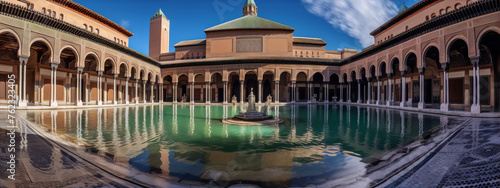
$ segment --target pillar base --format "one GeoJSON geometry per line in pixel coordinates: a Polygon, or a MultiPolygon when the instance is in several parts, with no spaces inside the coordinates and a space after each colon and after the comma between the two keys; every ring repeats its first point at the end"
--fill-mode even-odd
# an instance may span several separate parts
{"type": "Polygon", "coordinates": [[[361,100],[357,100],[357,103],[362,103],[361,100]]]}
{"type": "Polygon", "coordinates": [[[449,111],[449,104],[443,103],[442,103],[440,107],[440,110],[443,111],[449,111]]]}
{"type": "Polygon", "coordinates": [[[406,101],[405,103],[404,101],[400,103],[400,107],[406,107],[406,101]]]}
{"type": "Polygon", "coordinates": [[[194,104],[194,101],[190,101],[189,103],[194,104]]]}
{"type": "Polygon", "coordinates": [[[163,103],[163,100],[160,100],[159,103],[163,103]]]}
{"type": "Polygon", "coordinates": [[[343,101],[344,103],[343,99],[340,99],[338,102],[342,103],[343,101]]]}
{"type": "Polygon", "coordinates": [[[117,101],[114,101],[113,104],[116,105],[117,105],[117,101]]]}
{"type": "Polygon", "coordinates": [[[420,109],[424,109],[425,107],[425,103],[421,102],[418,103],[418,108],[420,109]]]}
{"type": "Polygon", "coordinates": [[[139,104],[139,100],[138,102],[136,99],[135,104],[139,104]]]}
{"type": "Polygon", "coordinates": [[[103,104],[102,101],[98,101],[97,104],[97,105],[101,106],[103,104]]]}
{"type": "Polygon", "coordinates": [[[83,102],[82,101],[78,101],[77,104],[77,106],[83,106],[83,102]]]}
{"type": "Polygon", "coordinates": [[[58,107],[58,102],[57,101],[53,101],[52,103],[51,101],[50,107],[58,107]]]}
{"type": "Polygon", "coordinates": [[[226,101],[224,101],[223,104],[228,104],[228,102],[226,101]]]}
{"type": "Polygon", "coordinates": [[[21,101],[19,101],[19,107],[26,107],[27,105],[27,101],[25,100],[21,101]]]}
{"type": "Polygon", "coordinates": [[[206,104],[211,104],[211,102],[210,101],[206,101],[206,104]]]}
{"type": "Polygon", "coordinates": [[[128,105],[129,103],[129,101],[127,101],[124,103],[128,105]]]}
{"type": "Polygon", "coordinates": [[[392,102],[391,101],[387,101],[386,104],[386,106],[391,106],[392,104],[392,102]]]}
{"type": "Polygon", "coordinates": [[[380,105],[380,101],[376,101],[375,105],[376,103],[376,105],[380,105]]]}
{"type": "Polygon", "coordinates": [[[474,104],[471,106],[471,113],[476,114],[480,114],[481,112],[481,110],[480,105],[474,104]]]}
{"type": "Polygon", "coordinates": [[[347,100],[347,103],[351,103],[351,100],[347,100]]]}

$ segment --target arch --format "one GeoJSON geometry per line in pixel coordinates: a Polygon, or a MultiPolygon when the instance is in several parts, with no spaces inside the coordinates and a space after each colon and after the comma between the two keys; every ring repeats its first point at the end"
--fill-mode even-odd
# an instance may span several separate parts
{"type": "Polygon", "coordinates": [[[76,56],[75,61],[76,59],[75,66],[76,67],[78,67],[80,63],[79,61],[80,59],[79,53],[80,54],[76,48],[74,46],[70,45],[64,45],[66,46],[62,47],[59,53],[59,56],[61,56],[61,54],[62,54],[64,50],[68,49],[68,48],[73,51],[74,55],[76,56]]]}
{"type": "Polygon", "coordinates": [[[218,74],[222,76],[222,73],[219,71],[215,71],[210,73],[210,78],[211,78],[216,74],[218,74]]]}
{"type": "MultiPolygon", "coordinates": [[[[421,60],[422,64],[421,63],[420,68],[426,67],[426,65],[425,58],[428,51],[433,48],[437,49],[437,52],[440,53],[439,50],[438,45],[435,43],[431,43],[427,45],[422,49],[425,49],[421,51],[424,53],[421,54],[422,62],[421,60]]],[[[438,58],[439,60],[439,55],[438,58]]]]}
{"type": "Polygon", "coordinates": [[[217,72],[213,73],[212,73],[210,77],[210,90],[211,88],[210,101],[213,102],[223,102],[224,98],[224,91],[223,78],[221,73],[217,72]]]}
{"type": "Polygon", "coordinates": [[[405,59],[403,65],[403,70],[405,71],[409,74],[416,73],[418,72],[417,65],[417,57],[415,53],[413,52],[409,52],[405,57],[405,59]]]}
{"type": "Polygon", "coordinates": [[[308,78],[308,74],[304,71],[298,71],[300,72],[296,72],[298,73],[294,75],[295,77],[294,76],[295,80],[298,80],[298,75],[302,73],[303,74],[306,76],[306,80],[308,78]]]}
{"type": "Polygon", "coordinates": [[[450,48],[452,45],[453,44],[459,40],[462,40],[467,46],[468,47],[470,46],[466,37],[462,35],[455,35],[447,41],[445,48],[446,49],[444,53],[446,54],[444,54],[446,58],[445,60],[448,62],[450,62],[449,55],[450,48]]]}
{"type": "MultiPolygon", "coordinates": [[[[14,36],[17,41],[19,47],[17,48],[19,48],[17,54],[19,56],[21,56],[21,53],[23,48],[22,47],[22,43],[21,45],[22,41],[20,39],[19,35],[13,30],[8,28],[4,28],[6,29],[0,29],[0,34],[7,33],[8,33],[14,36]]],[[[28,55],[29,57],[29,54],[28,55]]]]}
{"type": "Polygon", "coordinates": [[[480,43],[483,38],[485,35],[486,34],[490,32],[495,32],[500,34],[500,28],[498,27],[493,26],[489,26],[481,30],[477,36],[478,36],[477,41],[476,39],[475,49],[476,55],[479,56],[480,49],[480,43]]]}
{"type": "Polygon", "coordinates": [[[394,76],[399,76],[400,74],[400,62],[399,58],[396,57],[392,59],[391,62],[389,69],[389,73],[394,76]]]}
{"type": "Polygon", "coordinates": [[[316,72],[311,72],[313,73],[307,76],[311,76],[309,77],[309,81],[313,81],[313,77],[314,75],[319,73],[322,77],[323,80],[327,80],[326,79],[323,74],[323,73],[319,71],[314,71],[316,72]]]}
{"type": "Polygon", "coordinates": [[[446,49],[447,49],[446,54],[447,61],[449,64],[450,68],[454,67],[471,65],[470,64],[469,55],[469,46],[466,41],[459,38],[456,38],[456,39],[452,41],[446,49]]]}
{"type": "Polygon", "coordinates": [[[240,77],[239,72],[235,71],[231,71],[228,75],[228,87],[227,89],[229,90],[227,98],[229,102],[236,102],[240,101],[240,92],[242,92],[242,89],[240,85],[240,77]]]}
{"type": "MultiPolygon", "coordinates": [[[[292,97],[291,92],[291,84],[290,86],[291,80],[291,74],[287,71],[282,71],[279,76],[278,78],[279,80],[279,86],[278,91],[279,95],[278,97],[279,101],[291,102],[292,97]]],[[[264,88],[264,90],[263,97],[267,97],[269,95],[267,91],[266,93],[266,88],[264,88]]],[[[271,73],[273,72],[268,72],[270,73],[274,76],[275,75],[271,73]]]]}
{"type": "MultiPolygon", "coordinates": [[[[32,45],[36,42],[41,42],[43,43],[48,47],[51,54],[50,61],[53,62],[54,62],[54,51],[52,45],[47,39],[43,38],[39,37],[41,38],[36,38],[32,40],[31,41],[29,47],[31,48],[32,45]]],[[[28,51],[28,56],[30,56],[30,51],[28,51]]]]}
{"type": "Polygon", "coordinates": [[[146,70],[144,68],[140,68],[139,75],[139,79],[143,80],[144,82],[146,79],[146,70]]]}
{"type": "Polygon", "coordinates": [[[325,98],[324,93],[324,80],[325,80],[324,76],[321,72],[317,72],[315,73],[314,73],[311,80],[312,88],[312,94],[311,99],[315,98],[318,101],[323,101],[325,98]]]}
{"type": "Polygon", "coordinates": [[[76,49],[69,47],[64,47],[59,53],[59,57],[60,59],[58,68],[76,69],[79,63],[79,58],[78,53],[76,50],[76,49]]]}
{"type": "Polygon", "coordinates": [[[497,42],[500,41],[500,32],[492,29],[489,29],[479,35],[479,61],[480,69],[490,69],[491,74],[487,76],[480,75],[479,84],[479,104],[483,106],[487,106],[491,108],[482,109],[485,110],[499,112],[500,110],[500,55],[496,52],[500,51],[500,44],[497,42]]]}
{"type": "MultiPolygon", "coordinates": [[[[112,64],[112,74],[116,74],[118,70],[117,69],[116,62],[114,58],[112,57],[106,57],[104,60],[104,61],[103,65],[105,66],[107,65],[105,65],[108,60],[110,60],[112,64]]],[[[106,67],[100,67],[104,72],[104,68],[106,67]]]]}
{"type": "Polygon", "coordinates": [[[297,101],[307,101],[308,97],[308,87],[307,89],[308,75],[304,72],[302,71],[297,73],[296,78],[297,101]]]}
{"type": "Polygon", "coordinates": [[[132,65],[130,69],[130,78],[136,80],[138,78],[138,74],[137,67],[134,65],[132,65]]]}

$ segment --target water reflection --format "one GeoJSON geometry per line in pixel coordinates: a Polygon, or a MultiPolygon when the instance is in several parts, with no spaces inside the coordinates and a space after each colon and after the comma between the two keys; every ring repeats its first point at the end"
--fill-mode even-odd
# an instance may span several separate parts
{"type": "Polygon", "coordinates": [[[311,182],[365,172],[365,165],[361,160],[368,157],[377,156],[421,138],[425,133],[434,129],[448,130],[448,125],[457,120],[453,117],[437,116],[418,113],[375,108],[343,105],[274,106],[267,112],[286,120],[284,124],[272,126],[236,126],[221,123],[220,119],[231,117],[238,113],[238,106],[194,106],[174,105],[162,106],[156,105],[98,109],[84,109],[60,111],[29,111],[27,115],[32,121],[47,127],[55,134],[62,134],[84,144],[92,146],[114,155],[116,161],[128,163],[142,171],[194,180],[201,179],[210,179],[219,181],[250,181],[267,182],[277,186],[304,186],[311,182]]]}

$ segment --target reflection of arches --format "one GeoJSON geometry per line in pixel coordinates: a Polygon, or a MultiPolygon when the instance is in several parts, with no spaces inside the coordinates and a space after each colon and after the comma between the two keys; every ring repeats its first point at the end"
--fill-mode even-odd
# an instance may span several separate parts
{"type": "MultiPolygon", "coordinates": [[[[500,54],[498,53],[500,50],[500,44],[497,42],[500,41],[500,30],[497,29],[493,30],[490,29],[483,32],[479,39],[478,47],[480,57],[479,62],[480,70],[489,69],[492,74],[491,76],[485,75],[480,75],[479,92],[479,101],[482,106],[491,106],[493,111],[499,112],[500,110],[500,69],[500,54]]],[[[487,110],[487,108],[483,110],[487,110]]]]}

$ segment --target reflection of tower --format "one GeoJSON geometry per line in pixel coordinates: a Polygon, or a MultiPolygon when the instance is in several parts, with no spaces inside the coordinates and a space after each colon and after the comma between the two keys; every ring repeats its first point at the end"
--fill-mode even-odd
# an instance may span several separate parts
{"type": "Polygon", "coordinates": [[[161,10],[161,9],[151,18],[150,23],[150,31],[149,52],[149,56],[154,59],[159,60],[161,54],[170,52],[169,51],[169,38],[170,24],[170,20],[168,20],[164,14],[161,10]]]}

